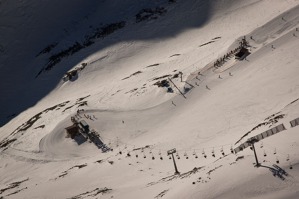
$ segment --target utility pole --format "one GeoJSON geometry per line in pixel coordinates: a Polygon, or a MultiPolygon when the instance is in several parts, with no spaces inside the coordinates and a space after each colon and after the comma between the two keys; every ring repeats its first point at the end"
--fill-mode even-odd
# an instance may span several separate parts
{"type": "Polygon", "coordinates": [[[177,167],[174,156],[173,154],[176,153],[176,149],[174,148],[175,149],[168,150],[167,153],[168,155],[172,155],[172,157],[175,169],[175,173],[173,174],[178,175],[180,174],[180,173],[177,168],[177,167]]]}
{"type": "Polygon", "coordinates": [[[259,167],[260,166],[260,162],[259,164],[258,160],[255,148],[254,143],[257,142],[258,142],[258,140],[254,138],[251,139],[247,141],[252,147],[254,152],[256,163],[256,167],[259,167]]]}
{"type": "Polygon", "coordinates": [[[179,71],[181,82],[183,82],[182,76],[183,74],[184,73],[180,72],[179,71]]]}

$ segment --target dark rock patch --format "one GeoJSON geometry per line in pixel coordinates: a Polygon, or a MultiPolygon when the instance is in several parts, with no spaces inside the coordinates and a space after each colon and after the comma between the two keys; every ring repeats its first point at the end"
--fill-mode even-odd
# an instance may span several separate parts
{"type": "Polygon", "coordinates": [[[76,196],[74,196],[68,199],[78,199],[90,197],[94,197],[98,195],[98,194],[102,194],[103,195],[108,193],[112,191],[112,189],[106,187],[101,189],[99,188],[97,188],[91,191],[88,191],[84,193],[80,194],[76,196]]]}
{"type": "Polygon", "coordinates": [[[19,187],[22,183],[28,181],[29,179],[28,177],[27,179],[20,181],[14,182],[8,185],[6,188],[0,189],[0,194],[4,193],[5,191],[19,187]]]}
{"type": "Polygon", "coordinates": [[[134,73],[129,76],[122,79],[123,80],[127,79],[138,74],[143,73],[140,71],[138,71],[134,73]]]}
{"type": "Polygon", "coordinates": [[[43,129],[45,126],[46,125],[41,125],[36,127],[33,129],[38,129],[39,128],[43,129]]]}
{"type": "Polygon", "coordinates": [[[182,54],[173,54],[175,55],[171,55],[170,57],[180,56],[182,54]]]}
{"type": "Polygon", "coordinates": [[[136,23],[143,22],[141,21],[146,21],[147,19],[147,21],[156,19],[160,16],[164,15],[167,11],[164,7],[158,7],[154,8],[148,8],[140,10],[135,16],[136,20],[136,23]]]}
{"type": "Polygon", "coordinates": [[[204,46],[212,43],[216,41],[210,41],[206,43],[200,45],[199,47],[203,47],[204,46]]]}
{"type": "Polygon", "coordinates": [[[135,88],[131,90],[125,93],[125,94],[132,93],[138,90],[138,88],[135,88]]]}
{"type": "Polygon", "coordinates": [[[153,198],[157,199],[161,198],[170,190],[168,189],[166,190],[165,190],[160,193],[156,196],[153,198]]]}
{"type": "Polygon", "coordinates": [[[69,171],[70,171],[76,168],[80,169],[86,167],[87,165],[88,164],[83,164],[81,165],[76,165],[72,167],[67,170],[62,172],[59,176],[54,179],[55,180],[59,179],[57,178],[62,178],[66,176],[67,174],[68,176],[69,171]]]}
{"type": "Polygon", "coordinates": [[[64,58],[68,57],[85,48],[95,43],[95,40],[99,38],[103,38],[124,27],[125,27],[126,23],[125,21],[119,21],[121,22],[112,23],[104,26],[100,28],[95,29],[94,33],[85,36],[85,40],[82,42],[76,42],[71,46],[66,49],[62,50],[59,52],[54,54],[49,57],[48,62],[38,73],[36,76],[36,79],[42,72],[51,70],[55,65],[61,62],[64,58]]]}
{"type": "Polygon", "coordinates": [[[53,43],[47,46],[36,55],[36,57],[41,56],[39,55],[44,54],[48,53],[57,46],[58,43],[56,42],[54,43],[53,43]]]}
{"type": "Polygon", "coordinates": [[[158,64],[154,64],[147,66],[145,67],[147,68],[154,67],[159,65],[161,64],[156,63],[158,64]]]}
{"type": "Polygon", "coordinates": [[[207,174],[210,175],[210,174],[218,169],[224,165],[220,165],[216,167],[215,168],[208,171],[207,174]]]}

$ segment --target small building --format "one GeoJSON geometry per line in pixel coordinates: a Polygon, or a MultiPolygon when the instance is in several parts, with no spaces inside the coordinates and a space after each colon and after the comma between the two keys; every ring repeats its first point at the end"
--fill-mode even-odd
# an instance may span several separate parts
{"type": "Polygon", "coordinates": [[[89,126],[85,120],[81,120],[79,123],[79,127],[86,132],[89,132],[89,126]]]}
{"type": "Polygon", "coordinates": [[[235,55],[235,59],[240,60],[242,60],[246,58],[250,53],[248,49],[244,47],[242,47],[235,55]]]}
{"type": "Polygon", "coordinates": [[[65,130],[67,134],[67,136],[65,137],[69,138],[69,137],[73,139],[74,139],[75,136],[79,133],[79,129],[77,125],[75,124],[74,124],[70,126],[65,128],[65,130]]]}

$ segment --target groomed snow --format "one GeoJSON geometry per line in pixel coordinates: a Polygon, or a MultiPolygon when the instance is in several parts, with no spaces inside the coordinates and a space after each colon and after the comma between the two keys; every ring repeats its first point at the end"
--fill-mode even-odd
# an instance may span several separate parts
{"type": "Polygon", "coordinates": [[[0,148],[0,198],[185,198],[221,199],[226,198],[274,199],[287,198],[294,199],[299,197],[299,126],[291,128],[290,121],[299,117],[299,60],[298,56],[299,36],[299,2],[295,0],[281,1],[277,0],[217,1],[194,0],[186,2],[178,0],[173,4],[163,0],[155,2],[145,1],[119,4],[106,1],[84,3],[77,1],[73,4],[54,6],[55,2],[46,1],[50,6],[46,9],[44,3],[20,2],[23,15],[12,15],[14,5],[2,1],[0,15],[6,17],[4,21],[12,27],[17,25],[18,29],[7,30],[7,25],[0,25],[0,30],[6,33],[0,44],[5,47],[1,60],[1,101],[2,106],[1,122],[8,120],[0,129],[0,141],[13,140],[9,145],[0,148]],[[52,69],[35,78],[37,71],[32,65],[40,68],[47,60],[46,55],[35,57],[37,51],[55,40],[60,42],[56,50],[63,49],[64,45],[83,38],[88,26],[99,20],[108,24],[122,19],[127,21],[126,26],[92,45],[64,59],[52,69]],[[88,140],[78,144],[75,140],[66,137],[65,128],[72,124],[71,120],[74,116],[87,122],[91,128],[99,133],[101,141],[114,151],[104,152],[88,140]],[[254,167],[255,160],[252,149],[247,148],[235,155],[230,151],[250,138],[279,124],[284,124],[287,129],[254,144],[262,167],[254,167]],[[250,54],[244,61],[238,61],[231,57],[218,69],[212,66],[215,61],[237,47],[245,35],[250,45],[250,54]],[[140,9],[158,6],[166,7],[167,13],[152,20],[135,23],[135,15],[140,9]],[[173,76],[181,70],[183,78],[171,78],[180,90],[189,89],[184,98],[171,82],[174,93],[169,93],[166,88],[154,85],[160,77],[167,75],[173,76]],[[64,82],[61,78],[66,71],[80,67],[82,63],[88,63],[75,80],[64,82]],[[175,147],[178,152],[175,156],[180,175],[174,175],[173,161],[167,155],[167,151],[175,147]],[[284,180],[271,174],[274,163],[289,173],[284,180]],[[279,115],[284,115],[276,122],[251,129],[279,115]],[[53,11],[58,9],[58,15],[49,15],[49,19],[33,18],[53,11]],[[26,131],[18,130],[38,115],[37,119],[26,131]],[[9,44],[7,38],[18,40],[21,46],[18,50],[18,42],[9,44]],[[9,120],[7,116],[17,111],[21,112],[9,120]],[[55,34],[50,33],[51,26],[57,27],[55,34]],[[28,27],[20,26],[23,21],[28,22],[28,27]],[[41,42],[44,35],[48,38],[46,43],[41,42]],[[84,109],[77,117],[77,109],[84,109]],[[24,31],[22,39],[18,30],[24,31]],[[36,11],[37,7],[48,12],[36,11]],[[69,33],[62,33],[66,26],[69,33]],[[72,11],[68,16],[64,9],[72,11]],[[120,15],[111,14],[111,9],[120,15]],[[31,45],[26,43],[30,41],[36,41],[31,45]],[[42,27],[42,32],[34,31],[42,27]]]}

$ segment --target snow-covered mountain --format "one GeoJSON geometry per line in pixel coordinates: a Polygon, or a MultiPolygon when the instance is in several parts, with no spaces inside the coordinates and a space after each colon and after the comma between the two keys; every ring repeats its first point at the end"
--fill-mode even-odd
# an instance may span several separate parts
{"type": "Polygon", "coordinates": [[[66,1],[51,0],[35,1],[8,1],[2,0],[0,7],[0,115],[0,198],[208,198],[299,198],[299,191],[299,135],[295,120],[291,125],[290,121],[299,118],[299,61],[298,57],[299,33],[299,0],[248,0],[244,1],[232,0],[172,0],[66,1]],[[74,139],[68,137],[65,128],[70,127],[75,120],[79,122],[83,120],[89,125],[89,133],[78,134],[74,139]],[[255,143],[259,167],[254,166],[256,160],[253,151],[248,147],[238,152],[247,140],[264,132],[269,136],[255,143]],[[179,174],[174,175],[173,159],[166,153],[172,148],[176,148],[175,158],[179,174]],[[235,54],[247,48],[249,56],[242,60],[235,59],[235,54]],[[274,131],[267,131],[281,124],[286,128],[271,136],[274,131]],[[82,136],[90,136],[87,140],[82,136]]]}

